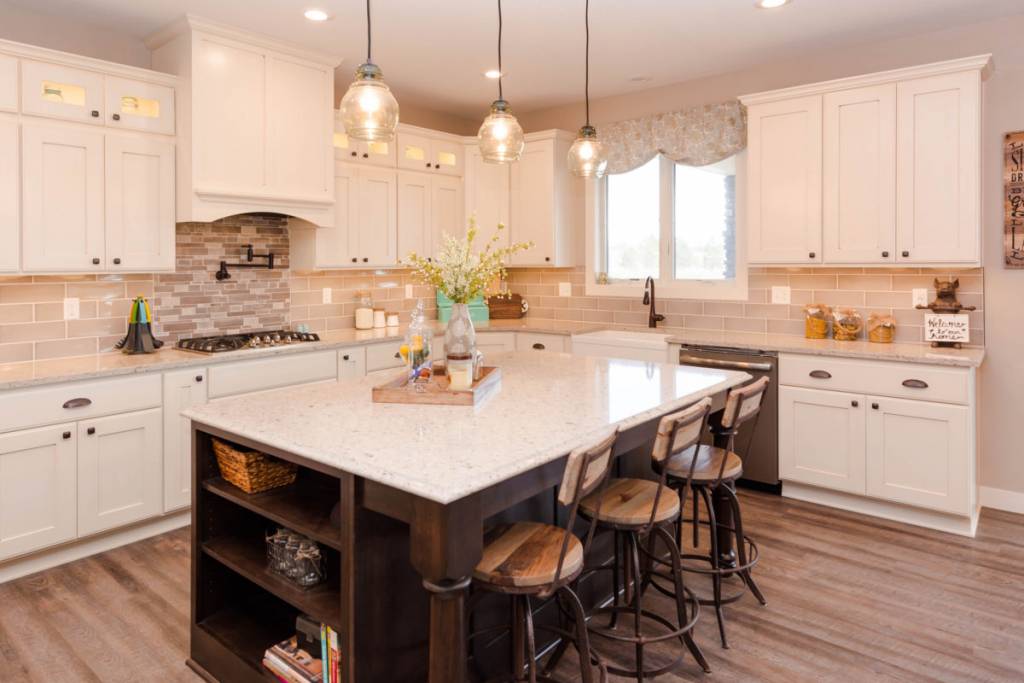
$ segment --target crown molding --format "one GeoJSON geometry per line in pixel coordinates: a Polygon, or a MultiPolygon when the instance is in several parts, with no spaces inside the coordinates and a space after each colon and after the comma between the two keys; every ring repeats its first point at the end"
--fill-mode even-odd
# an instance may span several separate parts
{"type": "Polygon", "coordinates": [[[982,80],[987,80],[994,67],[991,53],[975,56],[868,74],[740,96],[739,101],[746,106],[767,103],[881,84],[969,71],[978,71],[982,80]]]}
{"type": "Polygon", "coordinates": [[[175,87],[180,80],[174,75],[70,53],[12,41],[0,39],[0,53],[20,58],[42,61],[70,67],[98,72],[103,74],[127,78],[171,87],[175,87]]]}

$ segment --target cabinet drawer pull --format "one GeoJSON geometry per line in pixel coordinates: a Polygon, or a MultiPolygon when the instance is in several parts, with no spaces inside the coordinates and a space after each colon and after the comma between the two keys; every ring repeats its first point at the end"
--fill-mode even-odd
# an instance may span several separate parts
{"type": "Polygon", "coordinates": [[[902,385],[907,388],[924,389],[928,388],[930,386],[925,381],[917,379],[907,379],[902,382],[902,385]]]}
{"type": "Polygon", "coordinates": [[[545,350],[546,346],[542,343],[538,342],[532,345],[532,348],[538,350],[545,350]]]}
{"type": "Polygon", "coordinates": [[[877,403],[872,403],[871,406],[873,410],[878,410],[879,408],[879,404],[877,403]]]}
{"type": "Polygon", "coordinates": [[[94,435],[96,431],[96,427],[91,427],[87,428],[87,435],[94,435]]]}
{"type": "Polygon", "coordinates": [[[829,372],[822,370],[814,370],[809,373],[810,377],[818,379],[829,379],[833,376],[829,372]]]}
{"type": "Polygon", "coordinates": [[[71,409],[85,407],[89,406],[92,402],[91,399],[85,398],[75,398],[67,401],[63,404],[63,409],[71,409]]]}
{"type": "Polygon", "coordinates": [[[69,431],[65,431],[62,435],[62,439],[67,440],[71,439],[71,432],[69,431]]]}

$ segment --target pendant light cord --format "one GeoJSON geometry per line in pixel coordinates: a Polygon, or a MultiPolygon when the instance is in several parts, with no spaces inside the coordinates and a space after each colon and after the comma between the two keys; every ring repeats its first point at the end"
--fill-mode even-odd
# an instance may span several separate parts
{"type": "Polygon", "coordinates": [[[585,91],[585,111],[586,125],[590,127],[589,91],[589,46],[590,42],[589,25],[589,0],[585,0],[585,91]]]}
{"type": "Polygon", "coordinates": [[[498,65],[498,69],[499,75],[498,79],[499,95],[499,100],[503,100],[503,95],[502,80],[503,76],[502,63],[502,40],[503,24],[501,0],[497,0],[498,10],[498,65]]]}
{"type": "Polygon", "coordinates": [[[367,0],[366,5],[367,33],[367,63],[372,63],[371,54],[372,40],[371,21],[370,0],[367,0]]]}

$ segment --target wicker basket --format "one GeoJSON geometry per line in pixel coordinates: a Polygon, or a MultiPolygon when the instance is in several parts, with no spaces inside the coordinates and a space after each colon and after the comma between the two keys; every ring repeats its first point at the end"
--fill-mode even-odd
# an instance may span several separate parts
{"type": "Polygon", "coordinates": [[[518,319],[524,317],[529,307],[520,294],[512,294],[508,295],[496,295],[487,298],[487,303],[489,310],[491,319],[518,319]]]}
{"type": "Polygon", "coordinates": [[[256,493],[288,485],[295,481],[297,474],[297,465],[277,459],[257,451],[241,450],[227,443],[213,438],[212,443],[221,475],[224,479],[247,493],[256,493]]]}

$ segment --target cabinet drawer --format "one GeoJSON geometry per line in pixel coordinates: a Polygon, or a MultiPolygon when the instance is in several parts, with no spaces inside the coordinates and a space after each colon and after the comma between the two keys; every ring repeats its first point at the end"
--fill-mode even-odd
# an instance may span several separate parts
{"type": "Polygon", "coordinates": [[[858,360],[808,356],[782,355],[780,359],[780,384],[784,385],[924,400],[945,403],[969,404],[971,391],[971,370],[966,368],[948,368],[909,363],[858,360]]]}
{"type": "Polygon", "coordinates": [[[529,333],[517,332],[516,347],[516,351],[541,350],[560,352],[565,352],[565,343],[568,338],[562,335],[536,333],[529,333]]]}
{"type": "Polygon", "coordinates": [[[0,395],[0,432],[62,422],[74,421],[122,412],[138,410],[161,406],[161,375],[153,374],[99,381],[71,383],[50,387],[7,392],[0,395]]]}
{"type": "Polygon", "coordinates": [[[23,113],[64,119],[100,125],[104,124],[104,77],[97,73],[41,62],[25,60],[22,64],[21,102],[23,113]]]}
{"type": "Polygon", "coordinates": [[[516,333],[512,332],[477,332],[476,339],[477,349],[485,354],[490,353],[496,353],[516,350],[516,333]]]}
{"type": "Polygon", "coordinates": [[[365,349],[366,358],[365,362],[366,372],[370,372],[403,366],[404,362],[401,357],[399,350],[402,342],[391,342],[369,345],[365,349]]]}
{"type": "Polygon", "coordinates": [[[337,354],[334,350],[311,353],[299,353],[291,355],[242,362],[210,367],[209,372],[209,399],[217,398],[307,383],[337,379],[337,354]]]}

